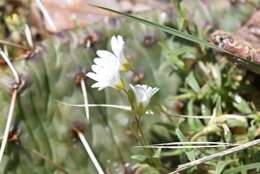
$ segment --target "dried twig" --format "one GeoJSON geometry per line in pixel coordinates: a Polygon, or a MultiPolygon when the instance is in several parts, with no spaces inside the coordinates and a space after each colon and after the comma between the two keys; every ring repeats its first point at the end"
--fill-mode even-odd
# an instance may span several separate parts
{"type": "Polygon", "coordinates": [[[5,150],[5,149],[8,139],[9,130],[11,125],[12,118],[14,110],[14,108],[15,104],[18,91],[16,90],[14,90],[12,94],[12,97],[8,113],[7,120],[5,128],[3,137],[0,150],[0,164],[5,150]]]}
{"type": "Polygon", "coordinates": [[[31,47],[29,48],[33,48],[33,41],[30,29],[31,28],[27,25],[25,25],[25,29],[24,33],[25,31],[25,35],[28,45],[31,47]]]}
{"type": "Polygon", "coordinates": [[[17,72],[11,62],[6,53],[4,53],[0,48],[0,53],[3,59],[4,59],[11,70],[15,79],[16,83],[19,84],[20,80],[17,72]]]}
{"type": "Polygon", "coordinates": [[[95,167],[98,172],[98,174],[105,174],[105,173],[102,168],[95,156],[90,146],[87,141],[88,140],[84,137],[83,133],[77,130],[77,133],[80,140],[88,154],[95,167]]]}
{"type": "MultiPolygon", "coordinates": [[[[131,107],[129,106],[120,105],[104,104],[87,104],[88,107],[101,107],[112,108],[124,110],[129,111],[131,111],[131,107]]],[[[73,104],[67,103],[60,101],[57,100],[58,103],[68,106],[77,107],[84,107],[87,105],[83,104],[73,104]]]]}
{"type": "MultiPolygon", "coordinates": [[[[8,136],[12,120],[15,104],[18,92],[18,88],[17,88],[12,91],[12,96],[8,113],[7,118],[7,120],[4,132],[3,139],[1,144],[0,153],[0,163],[2,159],[8,139],[8,136]]],[[[20,79],[17,72],[13,66],[7,55],[0,49],[0,53],[7,64],[11,70],[15,79],[16,83],[18,84],[20,83],[20,79]]]]}
{"type": "MultiPolygon", "coordinates": [[[[165,143],[153,144],[151,144],[156,146],[158,145],[162,145],[160,146],[165,145],[210,145],[208,144],[215,145],[235,145],[230,143],[220,142],[202,142],[196,141],[194,142],[173,142],[165,143]]],[[[236,145],[237,145],[239,144],[234,144],[236,145]]]]}
{"type": "Polygon", "coordinates": [[[55,24],[49,14],[49,13],[43,4],[41,0],[35,0],[38,7],[42,13],[49,26],[50,26],[53,31],[57,31],[57,28],[55,24]]]}
{"type": "Polygon", "coordinates": [[[203,148],[210,147],[208,148],[224,147],[233,146],[237,146],[240,144],[235,144],[219,142],[171,142],[169,143],[165,143],[155,144],[143,146],[134,146],[137,147],[147,148],[160,149],[178,149],[195,148],[203,148]]]}
{"type": "Polygon", "coordinates": [[[27,48],[23,46],[18,44],[14,43],[4,40],[0,40],[0,44],[7,45],[19,48],[24,49],[25,49],[27,48]]]}
{"type": "Polygon", "coordinates": [[[216,158],[223,157],[223,156],[243,150],[253,146],[258,145],[260,144],[260,139],[259,139],[243,144],[239,145],[239,146],[228,149],[211,155],[195,160],[184,164],[180,165],[179,166],[174,172],[168,173],[171,174],[175,174],[179,172],[187,169],[192,167],[203,163],[207,161],[212,160],[216,158]]]}
{"type": "Polygon", "coordinates": [[[158,149],[192,149],[207,148],[212,148],[223,147],[232,146],[236,146],[234,145],[195,145],[191,146],[193,145],[185,146],[159,146],[149,145],[147,146],[134,146],[137,148],[143,148],[158,149]]]}
{"type": "Polygon", "coordinates": [[[81,88],[84,100],[85,112],[87,120],[88,123],[89,121],[89,114],[88,99],[87,92],[85,83],[84,79],[82,79],[80,80],[81,88]]]}
{"type": "MultiPolygon", "coordinates": [[[[130,106],[122,105],[105,104],[104,104],[87,104],[88,107],[98,107],[111,108],[123,110],[127,111],[131,111],[131,107],[130,106]]],[[[59,103],[67,106],[76,107],[84,107],[87,105],[83,104],[73,104],[67,103],[57,100],[55,100],[59,103]]],[[[149,110],[144,114],[154,115],[154,112],[150,110],[149,110]]]]}

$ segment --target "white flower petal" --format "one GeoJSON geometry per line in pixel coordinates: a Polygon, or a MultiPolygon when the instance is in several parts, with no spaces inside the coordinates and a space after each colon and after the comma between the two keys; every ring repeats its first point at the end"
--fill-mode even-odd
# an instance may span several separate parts
{"type": "Polygon", "coordinates": [[[91,66],[93,72],[90,72],[86,74],[86,76],[96,81],[96,83],[92,85],[92,88],[98,88],[98,90],[101,90],[107,87],[114,87],[120,84],[121,83],[120,74],[120,63],[117,57],[116,58],[113,54],[106,51],[101,51],[100,53],[99,51],[99,56],[103,56],[106,55],[109,57],[101,57],[103,58],[98,57],[94,59],[94,62],[95,64],[91,66]]]}
{"type": "Polygon", "coordinates": [[[121,59],[123,54],[124,42],[122,36],[118,35],[120,36],[115,37],[117,36],[113,36],[111,39],[111,47],[114,54],[120,59],[121,59]]]}
{"type": "MultiPolygon", "coordinates": [[[[113,52],[112,52],[105,50],[98,50],[97,52],[97,56],[99,57],[94,58],[94,65],[91,66],[93,72],[87,74],[88,77],[96,81],[96,83],[91,87],[95,88],[99,88],[99,90],[101,90],[107,87],[114,87],[120,84],[121,82],[120,76],[120,72],[121,66],[123,66],[122,60],[124,56],[123,55],[124,41],[122,36],[113,36],[111,39],[111,47],[113,52]]],[[[146,96],[144,91],[142,96],[139,97],[143,99],[141,100],[145,100],[146,96]]]]}
{"type": "Polygon", "coordinates": [[[137,103],[141,103],[146,107],[149,103],[151,99],[151,97],[160,89],[158,88],[153,88],[146,85],[138,85],[140,84],[133,86],[130,84],[130,87],[134,93],[134,94],[136,98],[137,103]]]}
{"type": "Polygon", "coordinates": [[[98,73],[103,71],[104,69],[104,67],[96,65],[92,65],[91,67],[94,72],[98,73]]]}
{"type": "Polygon", "coordinates": [[[98,79],[98,75],[92,72],[90,72],[86,74],[86,76],[96,81],[98,81],[99,77],[98,79]]]}
{"type": "Polygon", "coordinates": [[[109,86],[109,84],[100,82],[96,82],[98,83],[95,83],[90,87],[95,88],[99,88],[99,90],[101,90],[109,86]]]}
{"type": "Polygon", "coordinates": [[[116,57],[114,54],[108,51],[104,50],[99,50],[98,49],[97,54],[100,58],[102,58],[115,57],[116,57]]]}

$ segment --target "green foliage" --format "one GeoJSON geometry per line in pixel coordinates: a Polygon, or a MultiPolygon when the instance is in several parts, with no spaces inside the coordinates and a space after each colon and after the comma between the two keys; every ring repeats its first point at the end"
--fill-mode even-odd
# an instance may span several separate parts
{"type": "MultiPolygon", "coordinates": [[[[109,40],[112,35],[120,34],[126,39],[126,54],[135,72],[126,74],[128,83],[143,83],[160,88],[159,95],[154,98],[150,108],[153,112],[142,117],[140,124],[149,143],[200,141],[208,141],[238,143],[244,143],[259,138],[260,117],[250,93],[258,93],[255,81],[247,77],[260,77],[240,69],[233,64],[220,57],[206,47],[217,48],[206,41],[208,30],[199,28],[196,23],[191,22],[183,5],[180,5],[180,14],[175,29],[162,25],[157,13],[143,15],[147,20],[111,10],[128,17],[130,19],[114,19],[104,24],[97,25],[87,31],[81,29],[66,33],[60,38],[56,37],[46,40],[39,47],[41,51],[30,59],[15,62],[15,66],[22,77],[26,82],[25,88],[20,91],[16,105],[14,125],[21,132],[18,141],[9,141],[4,160],[0,169],[0,173],[94,173],[95,170],[81,144],[72,134],[71,128],[83,128],[83,133],[87,138],[102,166],[109,173],[121,173],[128,169],[125,165],[136,166],[129,169],[133,173],[152,174],[166,173],[174,170],[178,165],[225,149],[225,147],[220,148],[186,149],[166,149],[150,150],[139,148],[130,125],[134,119],[131,113],[114,109],[90,108],[90,125],[86,122],[84,109],[59,104],[57,100],[68,103],[78,104],[83,103],[83,99],[80,87],[75,83],[76,74],[88,72],[97,49],[110,49],[109,40]],[[85,48],[80,39],[84,36],[90,36],[96,32],[101,35],[97,43],[93,44],[89,48],[85,48]],[[210,119],[201,119],[196,115],[211,116],[210,119]],[[173,117],[181,114],[188,115],[193,117],[173,117]],[[166,33],[159,32],[149,26],[157,28],[166,33]],[[61,42],[69,38],[69,42],[61,42]],[[167,33],[174,34],[170,37],[167,33]],[[195,42],[191,43],[183,39],[195,42]]],[[[250,170],[259,172],[259,147],[252,148],[224,157],[219,160],[214,160],[188,170],[187,173],[245,173],[250,170]]],[[[89,79],[85,79],[90,103],[101,104],[129,105],[125,96],[119,94],[110,88],[100,92],[90,87],[93,82],[89,79]]],[[[5,117],[10,101],[10,87],[13,81],[11,74],[7,68],[1,68],[1,113],[0,126],[2,135],[5,117]]],[[[260,72],[259,65],[240,59],[246,64],[260,72]]]]}

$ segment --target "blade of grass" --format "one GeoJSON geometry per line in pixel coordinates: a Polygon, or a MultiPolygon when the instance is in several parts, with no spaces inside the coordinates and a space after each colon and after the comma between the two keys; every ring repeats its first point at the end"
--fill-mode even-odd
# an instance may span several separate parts
{"type": "Polygon", "coordinates": [[[201,44],[214,49],[233,56],[229,57],[233,60],[238,61],[245,66],[249,66],[248,69],[258,74],[260,74],[260,64],[258,64],[252,61],[245,59],[247,58],[240,57],[225,50],[213,44],[209,43],[209,42],[198,38],[192,35],[167,26],[155,23],[126,13],[115,10],[108,8],[95,5],[91,4],[88,4],[91,6],[108,11],[116,14],[121,15],[133,20],[134,21],[139,22],[152,27],[156,28],[160,30],[168,33],[181,38],[200,44],[201,44]]]}
{"type": "Polygon", "coordinates": [[[168,33],[181,38],[197,43],[207,46],[210,48],[218,49],[219,50],[224,51],[224,50],[204,40],[198,38],[194,36],[187,33],[185,33],[176,29],[163,25],[152,22],[135,16],[128,14],[129,13],[119,12],[119,11],[108,8],[95,5],[91,4],[88,4],[94,7],[95,7],[121,15],[133,20],[133,21],[140,22],[149,26],[156,28],[160,30],[168,33]]]}

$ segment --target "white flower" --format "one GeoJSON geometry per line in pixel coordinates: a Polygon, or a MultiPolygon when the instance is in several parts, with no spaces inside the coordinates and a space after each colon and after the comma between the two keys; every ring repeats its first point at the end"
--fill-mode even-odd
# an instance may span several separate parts
{"type": "Polygon", "coordinates": [[[124,54],[124,45],[125,43],[122,36],[118,35],[119,36],[113,36],[111,39],[111,46],[113,53],[119,60],[121,64],[120,70],[124,72],[130,71],[131,67],[129,63],[124,54]]]}
{"type": "Polygon", "coordinates": [[[123,51],[124,49],[124,45],[125,43],[122,36],[118,35],[119,36],[112,36],[111,41],[110,40],[111,44],[112,52],[105,50],[98,50],[97,53],[101,52],[110,56],[113,56],[119,60],[120,64],[120,71],[122,71],[127,72],[130,68],[130,66],[125,56],[124,55],[123,51]]]}
{"type": "Polygon", "coordinates": [[[116,57],[118,57],[122,65],[124,62],[124,53],[123,55],[124,43],[125,43],[122,37],[123,36],[118,35],[120,36],[113,36],[111,39],[111,47],[113,52],[116,57]]]}
{"type": "Polygon", "coordinates": [[[138,105],[141,104],[145,107],[149,104],[150,101],[152,96],[160,89],[158,88],[153,88],[146,85],[139,85],[139,84],[134,86],[130,84],[130,86],[135,96],[136,100],[136,101],[138,105]]]}
{"type": "Polygon", "coordinates": [[[94,61],[95,64],[91,66],[93,72],[89,72],[86,76],[96,81],[96,83],[92,85],[92,88],[100,88],[97,90],[101,90],[107,87],[112,87],[117,88],[121,86],[122,84],[120,77],[120,67],[121,65],[119,60],[115,55],[110,52],[101,50],[97,51],[97,53],[98,57],[95,58],[94,61]]]}

